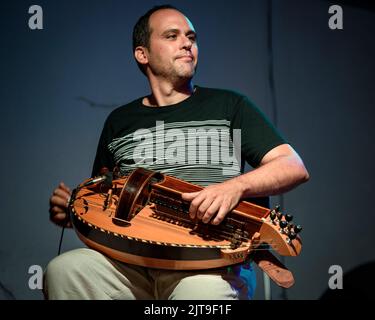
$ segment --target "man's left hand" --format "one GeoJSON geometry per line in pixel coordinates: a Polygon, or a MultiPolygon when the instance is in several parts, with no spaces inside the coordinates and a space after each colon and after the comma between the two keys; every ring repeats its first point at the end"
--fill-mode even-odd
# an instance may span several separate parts
{"type": "Polygon", "coordinates": [[[242,195],[241,184],[229,180],[225,182],[209,186],[198,192],[184,193],[182,195],[183,200],[191,201],[189,212],[191,219],[197,218],[202,220],[202,222],[207,223],[211,221],[212,224],[217,225],[222,222],[227,213],[231,211],[236,206],[240,200],[242,195]]]}

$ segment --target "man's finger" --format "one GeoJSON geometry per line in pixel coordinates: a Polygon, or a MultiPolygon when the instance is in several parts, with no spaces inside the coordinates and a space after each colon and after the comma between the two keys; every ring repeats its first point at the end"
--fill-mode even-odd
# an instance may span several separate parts
{"type": "Polygon", "coordinates": [[[202,219],[206,212],[206,211],[211,205],[214,200],[213,198],[206,198],[200,205],[197,210],[197,217],[198,219],[202,219]]]}
{"type": "Polygon", "coordinates": [[[221,223],[225,217],[226,215],[230,210],[230,204],[229,206],[228,202],[223,202],[220,207],[219,211],[215,218],[213,219],[212,223],[213,225],[217,225],[221,223]]]}
{"type": "Polygon", "coordinates": [[[67,193],[71,194],[71,192],[70,188],[66,186],[62,181],[59,185],[59,187],[66,191],[67,193]]]}
{"type": "Polygon", "coordinates": [[[62,227],[66,226],[65,227],[71,228],[72,226],[71,222],[66,213],[59,213],[55,215],[50,217],[50,220],[57,225],[62,227]]]}
{"type": "Polygon", "coordinates": [[[208,223],[211,219],[218,211],[220,207],[221,201],[220,199],[216,199],[210,206],[206,211],[204,217],[203,215],[202,222],[204,223],[208,223]]]}
{"type": "Polygon", "coordinates": [[[202,202],[205,199],[203,195],[200,193],[199,195],[194,198],[190,205],[189,212],[189,214],[192,220],[193,219],[198,215],[197,211],[202,202]]]}
{"type": "Polygon", "coordinates": [[[70,193],[66,192],[65,190],[61,189],[57,188],[59,189],[55,189],[53,193],[54,196],[60,197],[67,200],[70,198],[70,193]]]}
{"type": "Polygon", "coordinates": [[[183,193],[181,195],[182,199],[185,200],[190,201],[194,199],[200,192],[199,190],[199,192],[183,193]]]}
{"type": "Polygon", "coordinates": [[[63,225],[65,221],[66,222],[68,221],[68,217],[66,213],[61,213],[61,212],[50,216],[50,220],[54,223],[58,225],[63,225]]]}
{"type": "Polygon", "coordinates": [[[69,198],[65,198],[58,196],[52,196],[50,199],[50,205],[51,207],[55,206],[59,206],[63,208],[67,208],[68,206],[68,202],[69,198]]]}

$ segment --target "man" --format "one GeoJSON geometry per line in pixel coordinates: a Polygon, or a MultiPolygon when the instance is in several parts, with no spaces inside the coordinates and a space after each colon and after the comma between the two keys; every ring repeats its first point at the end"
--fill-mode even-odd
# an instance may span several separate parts
{"type": "MultiPolygon", "coordinates": [[[[151,95],[136,100],[113,111],[106,120],[100,139],[93,169],[93,177],[104,167],[112,170],[116,165],[124,175],[141,166],[169,174],[206,187],[202,191],[182,194],[185,200],[191,201],[190,217],[200,219],[205,223],[219,224],[242,198],[258,198],[283,193],[308,180],[308,174],[299,156],[246,97],[230,91],[202,88],[192,84],[198,60],[197,36],[192,23],[178,10],[170,6],[160,6],[152,9],[137,21],[133,34],[134,55],[139,67],[148,79],[151,89],[151,95]],[[248,161],[255,169],[245,174],[240,175],[244,160],[248,161]]],[[[247,299],[251,290],[240,276],[226,268],[191,272],[150,269],[121,263],[110,259],[91,249],[79,249],[65,253],[51,261],[45,273],[45,294],[50,299],[247,299]]],[[[59,225],[66,225],[66,212],[70,191],[62,182],[50,198],[50,216],[52,221],[59,225]]]]}

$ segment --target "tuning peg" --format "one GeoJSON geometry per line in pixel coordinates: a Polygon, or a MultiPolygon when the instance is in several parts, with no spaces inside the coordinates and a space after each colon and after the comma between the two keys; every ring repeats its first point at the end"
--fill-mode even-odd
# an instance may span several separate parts
{"type": "Polygon", "coordinates": [[[275,211],[277,214],[280,210],[280,205],[276,205],[274,211],[275,209],[275,211]]]}
{"type": "Polygon", "coordinates": [[[297,236],[298,235],[294,232],[292,231],[288,233],[288,236],[290,240],[292,240],[296,238],[297,236]]]}
{"type": "Polygon", "coordinates": [[[283,215],[282,212],[280,212],[280,211],[276,213],[276,215],[279,221],[280,220],[281,220],[283,215]]]}
{"type": "Polygon", "coordinates": [[[279,223],[280,228],[283,229],[286,227],[287,227],[288,224],[287,221],[283,220],[282,219],[279,223]]]}
{"type": "Polygon", "coordinates": [[[272,210],[270,213],[270,217],[271,221],[274,221],[276,217],[276,213],[275,210],[272,210]]]}
{"type": "Polygon", "coordinates": [[[296,234],[300,233],[302,230],[302,226],[300,225],[295,225],[293,229],[296,234]]]}
{"type": "Polygon", "coordinates": [[[285,219],[288,223],[289,222],[293,220],[293,215],[287,214],[285,215],[285,219]]]}

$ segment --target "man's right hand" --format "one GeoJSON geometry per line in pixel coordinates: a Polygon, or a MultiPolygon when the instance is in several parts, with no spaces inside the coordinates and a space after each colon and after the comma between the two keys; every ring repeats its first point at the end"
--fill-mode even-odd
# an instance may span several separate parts
{"type": "Polygon", "coordinates": [[[50,198],[50,207],[49,211],[50,215],[50,220],[57,225],[63,227],[63,226],[71,228],[72,226],[67,211],[70,198],[71,194],[71,190],[62,182],[61,182],[58,187],[54,190],[52,195],[50,198]]]}

